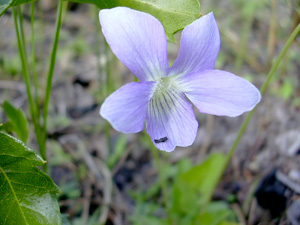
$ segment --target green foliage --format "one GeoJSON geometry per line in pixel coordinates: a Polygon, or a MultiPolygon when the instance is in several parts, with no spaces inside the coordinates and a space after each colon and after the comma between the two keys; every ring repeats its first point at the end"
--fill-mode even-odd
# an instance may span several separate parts
{"type": "Polygon", "coordinates": [[[0,16],[9,8],[15,6],[26,3],[31,2],[36,0],[1,0],[0,3],[0,16]]]}
{"type": "Polygon", "coordinates": [[[17,139],[0,131],[0,224],[5,225],[15,224],[22,225],[47,225],[61,225],[61,217],[58,206],[56,196],[58,189],[50,177],[36,167],[41,166],[46,163],[39,156],[17,139]]]}
{"type": "Polygon", "coordinates": [[[185,173],[181,175],[176,179],[173,190],[173,210],[184,214],[188,212],[192,209],[198,211],[202,206],[208,202],[213,193],[214,189],[218,182],[224,166],[225,160],[224,154],[220,153],[214,153],[209,156],[204,162],[194,167],[185,173]],[[195,206],[191,207],[191,204],[195,206]]]}
{"type": "MultiPolygon", "coordinates": [[[[160,20],[164,27],[169,41],[176,42],[174,34],[201,16],[200,11],[200,5],[198,0],[69,0],[73,2],[94,4],[101,9],[107,8],[111,8],[119,6],[124,6],[152,14],[154,16],[160,20]]],[[[10,7],[11,7],[30,2],[33,0],[2,0],[0,3],[0,16],[10,7]]]]}
{"type": "Polygon", "coordinates": [[[231,222],[225,221],[229,219],[234,219],[234,212],[230,209],[226,203],[222,202],[211,202],[206,209],[205,212],[203,212],[198,216],[193,224],[197,224],[214,225],[223,225],[227,224],[227,225],[231,224],[232,225],[237,224],[231,222]]]}
{"type": "Polygon", "coordinates": [[[4,55],[0,56],[0,69],[4,70],[3,71],[3,74],[6,74],[11,76],[20,75],[22,72],[22,66],[20,58],[20,56],[18,55],[11,57],[6,56],[8,55],[2,54],[4,55]]]}
{"type": "Polygon", "coordinates": [[[134,213],[131,218],[131,222],[136,225],[145,224],[150,221],[154,224],[165,225],[168,220],[175,221],[179,225],[186,225],[184,224],[195,225],[201,224],[210,225],[237,225],[227,221],[235,221],[235,214],[225,202],[213,202],[209,203],[210,197],[212,196],[221,174],[224,167],[225,159],[225,155],[221,153],[213,153],[205,161],[200,164],[193,167],[191,166],[191,162],[184,159],[178,162],[175,166],[165,165],[162,171],[165,173],[164,177],[166,181],[174,180],[167,185],[170,187],[171,214],[166,218],[159,218],[155,217],[156,212],[160,212],[163,210],[163,206],[156,202],[149,202],[149,199],[155,199],[159,192],[160,184],[159,182],[155,183],[145,191],[138,193],[137,192],[132,194],[136,201],[136,205],[134,213]]]}
{"type": "Polygon", "coordinates": [[[114,151],[111,155],[109,155],[107,162],[108,167],[111,169],[113,168],[113,167],[118,161],[122,156],[124,153],[126,146],[126,139],[125,135],[120,135],[120,136],[117,141],[115,146],[114,151]]]}
{"type": "Polygon", "coordinates": [[[13,130],[17,133],[18,137],[25,143],[27,142],[29,132],[28,127],[28,123],[26,118],[22,110],[16,108],[7,101],[6,100],[3,104],[3,108],[10,121],[12,125],[13,130]]]}
{"type": "Polygon", "coordinates": [[[200,17],[200,5],[198,0],[106,0],[70,0],[70,1],[82,3],[89,3],[94,4],[101,9],[107,8],[111,8],[119,6],[125,6],[151,14],[160,20],[164,27],[169,41],[174,42],[176,41],[173,35],[184,27],[200,17]]]}
{"type": "Polygon", "coordinates": [[[226,159],[224,154],[220,153],[213,153],[205,161],[200,164],[195,166],[186,172],[177,177],[173,186],[172,193],[172,211],[174,212],[174,216],[180,223],[178,224],[198,224],[217,225],[225,219],[229,215],[231,211],[225,203],[208,203],[213,194],[213,193],[222,173],[226,159]],[[216,221],[216,214],[219,219],[216,221]],[[221,210],[223,214],[221,215],[221,210]]]}

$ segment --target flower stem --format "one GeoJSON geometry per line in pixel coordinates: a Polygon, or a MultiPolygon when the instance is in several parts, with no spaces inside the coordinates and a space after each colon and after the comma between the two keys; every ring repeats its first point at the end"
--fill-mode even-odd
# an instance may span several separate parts
{"type": "MultiPolygon", "coordinates": [[[[41,155],[44,160],[46,160],[47,156],[46,155],[46,146],[47,130],[47,126],[48,110],[49,104],[53,78],[55,63],[56,55],[58,44],[60,31],[62,18],[63,1],[59,0],[58,3],[58,9],[56,19],[56,24],[54,40],[51,54],[50,63],[47,80],[47,84],[46,88],[44,104],[43,119],[44,117],[43,132],[44,133],[43,140],[43,146],[41,150],[41,155]]],[[[45,168],[44,168],[44,169],[48,170],[45,168]]]]}
{"type": "MultiPolygon", "coordinates": [[[[265,92],[266,92],[267,88],[275,73],[280,63],[291,45],[299,33],[300,31],[300,23],[299,23],[290,36],[285,45],[279,56],[274,63],[268,74],[267,78],[260,90],[262,96],[265,92]]],[[[238,145],[250,121],[256,109],[255,107],[247,116],[243,123],[235,140],[229,152],[226,157],[224,165],[222,171],[222,173],[220,173],[219,181],[224,173],[232,157],[235,152],[238,145]]],[[[209,197],[207,203],[211,200],[212,196],[209,197]]],[[[215,190],[216,186],[214,189],[215,190]]]]}
{"type": "MultiPolygon", "coordinates": [[[[286,43],[278,58],[276,60],[269,72],[266,80],[260,90],[262,96],[265,92],[266,92],[267,88],[275,73],[281,61],[289,48],[299,33],[300,31],[300,24],[298,24],[298,25],[292,33],[286,43]]],[[[234,154],[237,147],[254,113],[256,109],[255,107],[248,115],[244,121],[234,142],[226,158],[225,168],[226,168],[231,159],[232,155],[234,154]]]]}

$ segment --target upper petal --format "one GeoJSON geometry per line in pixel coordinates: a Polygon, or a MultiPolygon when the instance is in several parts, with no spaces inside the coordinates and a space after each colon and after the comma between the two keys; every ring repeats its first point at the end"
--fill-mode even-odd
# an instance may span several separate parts
{"type": "Polygon", "coordinates": [[[159,97],[154,97],[150,100],[147,112],[146,120],[147,122],[147,131],[156,147],[161,150],[167,151],[169,152],[175,149],[176,146],[181,146],[185,147],[191,145],[194,141],[197,133],[198,123],[195,117],[192,106],[185,98],[183,94],[173,90],[163,94],[159,97]]]}
{"type": "Polygon", "coordinates": [[[115,129],[121,132],[128,133],[135,133],[143,130],[147,107],[149,101],[153,93],[154,88],[156,82],[133,82],[135,83],[130,83],[123,86],[119,89],[110,95],[104,102],[101,107],[100,111],[100,115],[104,118],[108,120],[115,129]]]}
{"type": "Polygon", "coordinates": [[[210,114],[221,116],[229,116],[233,117],[238,116],[247,111],[252,110],[261,98],[260,92],[256,87],[246,80],[231,73],[225,71],[215,70],[209,70],[198,73],[190,74],[180,78],[180,84],[186,95],[191,101],[198,108],[200,112],[210,114]]]}
{"type": "Polygon", "coordinates": [[[130,70],[140,81],[153,80],[165,76],[168,68],[167,45],[167,41],[163,27],[157,19],[149,14],[124,7],[118,7],[111,9],[104,9],[100,11],[99,16],[102,29],[104,35],[113,52],[130,70]]]}
{"type": "Polygon", "coordinates": [[[214,68],[217,57],[220,47],[220,37],[219,32],[213,13],[209,13],[209,14],[200,18],[184,28],[180,44],[180,49],[179,54],[173,65],[170,69],[170,75],[186,75],[186,74],[214,68]]]}

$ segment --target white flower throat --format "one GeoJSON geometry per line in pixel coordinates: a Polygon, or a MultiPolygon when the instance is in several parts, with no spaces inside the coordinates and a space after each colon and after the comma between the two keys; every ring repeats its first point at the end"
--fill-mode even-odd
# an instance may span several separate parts
{"type": "Polygon", "coordinates": [[[157,84],[155,88],[155,90],[150,101],[150,108],[158,113],[159,112],[165,114],[171,113],[177,106],[179,102],[178,100],[182,94],[178,88],[178,84],[174,78],[175,77],[164,77],[166,78],[161,78],[157,80],[157,84]]]}

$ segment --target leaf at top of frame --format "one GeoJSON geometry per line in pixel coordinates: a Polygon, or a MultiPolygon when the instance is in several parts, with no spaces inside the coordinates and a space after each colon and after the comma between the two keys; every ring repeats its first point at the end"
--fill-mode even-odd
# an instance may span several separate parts
{"type": "Polygon", "coordinates": [[[0,17],[8,8],[22,4],[29,3],[27,2],[37,1],[35,0],[1,0],[0,3],[0,17]]]}
{"type": "Polygon", "coordinates": [[[22,142],[15,138],[5,133],[0,131],[0,225],[7,225],[15,224],[22,225],[61,225],[61,217],[56,197],[58,191],[57,187],[50,177],[40,170],[37,166],[42,166],[45,162],[33,151],[22,142]]]}
{"type": "Polygon", "coordinates": [[[69,1],[81,3],[90,3],[95,5],[101,9],[107,8],[111,8],[119,6],[124,6],[151,14],[160,20],[160,21],[164,27],[168,40],[172,42],[176,42],[174,34],[201,16],[200,11],[200,4],[198,0],[69,0],[69,1]]]}

